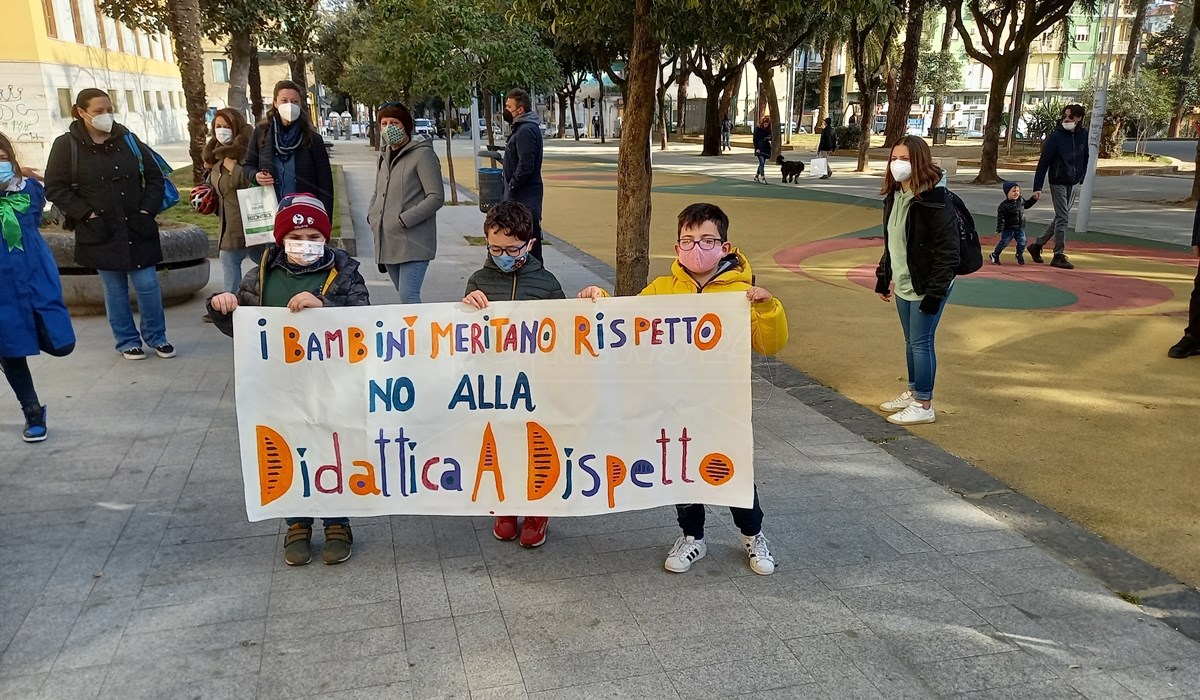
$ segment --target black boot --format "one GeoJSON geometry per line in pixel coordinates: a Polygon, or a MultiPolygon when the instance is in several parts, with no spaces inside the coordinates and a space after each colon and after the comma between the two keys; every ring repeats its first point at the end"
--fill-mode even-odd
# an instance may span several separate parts
{"type": "Polygon", "coordinates": [[[1062,254],[1055,254],[1050,264],[1053,267],[1064,269],[1074,269],[1074,265],[1070,263],[1066,255],[1062,254]]]}
{"type": "Polygon", "coordinates": [[[1041,264],[1045,263],[1041,254],[1042,248],[1042,244],[1036,242],[1027,247],[1026,251],[1034,263],[1041,264]]]}
{"type": "Polygon", "coordinates": [[[44,441],[47,437],[46,410],[46,406],[30,406],[22,408],[26,420],[23,435],[23,440],[30,443],[44,441]]]}
{"type": "Polygon", "coordinates": [[[1168,357],[1175,359],[1183,359],[1195,355],[1200,355],[1200,340],[1184,335],[1181,340],[1168,350],[1168,357]]]}

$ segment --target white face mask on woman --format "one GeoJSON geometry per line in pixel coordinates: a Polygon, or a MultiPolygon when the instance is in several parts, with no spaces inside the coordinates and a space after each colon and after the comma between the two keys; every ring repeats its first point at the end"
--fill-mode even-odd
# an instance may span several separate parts
{"type": "Polygon", "coordinates": [[[1064,121],[1062,124],[1063,129],[1069,132],[1074,130],[1078,124],[1075,122],[1068,122],[1064,121]]]}
{"type": "Polygon", "coordinates": [[[912,166],[909,161],[895,160],[890,163],[889,168],[894,180],[901,183],[906,181],[912,177],[912,166]]]}
{"type": "Polygon", "coordinates": [[[104,113],[99,115],[89,117],[89,123],[93,128],[102,133],[110,133],[114,123],[114,118],[112,114],[104,113]]]}
{"type": "Polygon", "coordinates": [[[301,109],[298,104],[290,103],[286,103],[278,105],[277,109],[280,116],[285,123],[290,123],[294,122],[300,117],[301,109]]]}
{"type": "Polygon", "coordinates": [[[214,134],[218,142],[222,144],[228,144],[232,142],[233,138],[233,130],[228,128],[214,128],[214,134]]]}

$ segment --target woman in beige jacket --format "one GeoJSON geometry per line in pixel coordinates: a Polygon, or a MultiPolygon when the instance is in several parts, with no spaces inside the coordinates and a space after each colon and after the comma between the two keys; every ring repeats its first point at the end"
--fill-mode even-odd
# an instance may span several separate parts
{"type": "Polygon", "coordinates": [[[210,167],[209,182],[218,201],[217,211],[220,221],[219,256],[223,273],[223,291],[236,292],[241,282],[243,262],[248,258],[256,265],[265,246],[247,247],[245,237],[237,192],[252,186],[241,166],[253,131],[240,111],[227,108],[216,112],[213,122],[213,135],[206,144],[203,153],[203,160],[210,167]]]}
{"type": "Polygon", "coordinates": [[[375,190],[369,206],[368,222],[374,234],[376,261],[381,272],[386,272],[400,295],[402,304],[421,303],[420,291],[429,262],[436,256],[437,238],[436,213],[443,205],[445,196],[440,164],[429,137],[414,135],[412,114],[402,104],[392,103],[379,110],[380,135],[385,148],[379,159],[375,190]]]}

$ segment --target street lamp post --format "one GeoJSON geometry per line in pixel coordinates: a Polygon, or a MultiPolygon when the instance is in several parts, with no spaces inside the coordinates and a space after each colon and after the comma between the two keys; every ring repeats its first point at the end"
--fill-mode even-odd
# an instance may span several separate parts
{"type": "Polygon", "coordinates": [[[1075,228],[1076,233],[1087,233],[1094,190],[1100,141],[1105,117],[1110,70],[1117,29],[1120,0],[1109,0],[1112,4],[1111,22],[1106,49],[1102,59],[1098,56],[1099,67],[1097,72],[1095,97],[1093,101],[1089,135],[1089,158],[1086,176],[1080,191],[1079,207],[1075,228]]]}

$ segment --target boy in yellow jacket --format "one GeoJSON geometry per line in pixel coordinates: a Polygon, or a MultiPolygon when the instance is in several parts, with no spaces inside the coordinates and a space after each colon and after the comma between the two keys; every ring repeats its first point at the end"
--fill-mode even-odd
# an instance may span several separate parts
{"type": "MultiPolygon", "coordinates": [[[[783,306],[766,289],[754,286],[751,268],[745,257],[728,242],[729,218],[718,206],[706,203],[696,203],[685,208],[678,217],[676,259],[672,264],[672,274],[656,278],[639,295],[736,292],[744,291],[751,302],[751,340],[753,349],[762,354],[775,354],[787,343],[788,329],[783,306]]],[[[676,506],[679,524],[683,532],[669,552],[664,564],[666,570],[676,573],[687,572],[693,563],[706,555],[707,547],[704,538],[705,506],[701,504],[681,504],[676,506]]],[[[734,521],[741,533],[751,569],[757,574],[768,575],[774,572],[775,564],[762,529],[763,514],[756,489],[752,508],[730,508],[734,521]]],[[[606,290],[590,285],[579,293],[580,298],[598,299],[607,295],[606,290]]]]}

